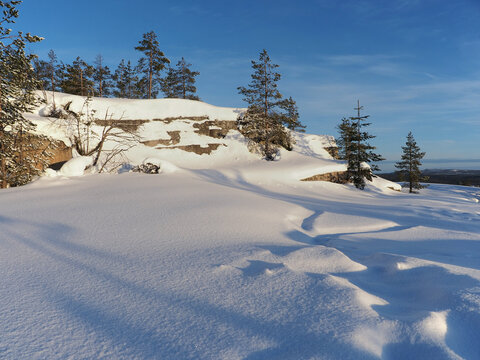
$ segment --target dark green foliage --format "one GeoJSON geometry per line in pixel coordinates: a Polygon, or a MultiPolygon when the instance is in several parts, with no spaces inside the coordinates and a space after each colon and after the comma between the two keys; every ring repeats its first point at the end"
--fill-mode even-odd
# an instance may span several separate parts
{"type": "Polygon", "coordinates": [[[62,92],[71,94],[76,95],[86,96],[90,96],[94,94],[94,82],[93,80],[94,68],[79,57],[77,57],[70,66],[68,63],[64,68],[64,76],[62,81],[60,85],[62,92]]]}
{"type": "Polygon", "coordinates": [[[342,118],[341,123],[337,127],[339,134],[338,139],[337,137],[336,142],[338,149],[338,158],[342,160],[347,160],[349,157],[350,153],[349,153],[354,132],[355,128],[350,118],[342,118]]]}
{"type": "Polygon", "coordinates": [[[132,66],[129,60],[126,64],[124,59],[122,59],[113,76],[112,77],[114,85],[113,95],[116,97],[125,98],[138,98],[139,96],[137,88],[138,78],[136,71],[132,66]]]}
{"type": "Polygon", "coordinates": [[[305,126],[299,122],[299,115],[298,108],[295,101],[290,97],[280,102],[279,107],[285,111],[285,113],[280,113],[280,119],[283,125],[289,129],[293,131],[301,132],[305,132],[305,126]]]}
{"type": "Polygon", "coordinates": [[[39,173],[39,169],[45,164],[47,153],[36,148],[31,133],[35,127],[33,123],[23,117],[23,113],[28,112],[36,101],[34,90],[39,87],[32,65],[35,56],[25,52],[26,43],[39,42],[41,38],[20,32],[14,35],[9,28],[5,28],[4,24],[14,23],[19,14],[16,7],[21,1],[0,2],[0,8],[3,14],[0,20],[0,155],[0,187],[18,186],[28,182],[39,173]]]}
{"type": "Polygon", "coordinates": [[[244,100],[249,104],[248,109],[244,115],[239,118],[238,123],[239,128],[243,135],[249,139],[251,143],[259,147],[266,160],[274,160],[278,153],[279,145],[291,151],[293,144],[293,140],[289,131],[284,127],[286,126],[292,129],[299,129],[303,128],[298,119],[298,111],[295,103],[292,98],[287,99],[283,99],[277,88],[277,83],[280,79],[281,75],[275,71],[278,65],[272,63],[265,48],[260,54],[258,63],[252,59],[252,68],[255,70],[251,76],[252,80],[248,87],[238,87],[239,93],[244,96],[244,100]]]}
{"type": "Polygon", "coordinates": [[[37,89],[39,90],[43,90],[44,91],[49,89],[50,83],[49,69],[48,68],[49,65],[47,61],[36,59],[33,60],[35,77],[38,81],[37,89]]]}
{"type": "Polygon", "coordinates": [[[56,108],[55,99],[55,91],[59,91],[61,90],[59,86],[61,84],[63,77],[63,64],[59,63],[56,55],[54,51],[50,50],[48,54],[48,61],[46,61],[35,59],[34,62],[34,67],[35,75],[37,79],[39,84],[38,89],[45,91],[51,91],[53,107],[55,111],[56,108]]]}
{"type": "Polygon", "coordinates": [[[166,77],[161,80],[161,87],[162,91],[167,98],[179,98],[195,100],[199,100],[199,96],[195,95],[197,88],[194,86],[195,82],[195,77],[201,73],[195,71],[191,71],[190,68],[191,64],[187,63],[183,57],[177,64],[175,68],[169,68],[166,77]]]}
{"type": "Polygon", "coordinates": [[[419,147],[416,142],[411,132],[409,132],[405,146],[402,146],[403,153],[401,157],[401,161],[397,162],[395,166],[398,170],[401,181],[407,181],[401,186],[405,187],[409,187],[409,192],[412,193],[416,190],[424,188],[419,182],[425,179],[422,179],[421,172],[419,168],[421,164],[420,160],[425,156],[425,152],[421,152],[419,147]]]}
{"type": "Polygon", "coordinates": [[[144,55],[139,61],[137,67],[138,71],[143,74],[138,85],[144,91],[142,97],[150,99],[155,98],[158,93],[159,81],[161,72],[170,61],[159,48],[159,44],[155,32],[152,31],[147,33],[143,34],[143,39],[139,42],[139,46],[135,47],[135,50],[141,51],[144,55]]]}
{"type": "Polygon", "coordinates": [[[109,96],[111,93],[111,88],[112,86],[110,69],[104,65],[103,60],[103,56],[99,54],[96,58],[94,62],[93,75],[93,79],[95,82],[95,95],[100,97],[109,96]]]}
{"type": "Polygon", "coordinates": [[[357,104],[357,116],[346,119],[342,119],[342,123],[338,127],[340,134],[339,143],[341,158],[347,161],[347,178],[359,189],[365,189],[365,179],[372,181],[373,175],[372,171],[379,170],[378,166],[370,163],[384,160],[381,156],[373,152],[376,148],[367,141],[375,137],[362,129],[371,124],[365,121],[369,118],[369,115],[361,116],[361,110],[364,108],[357,104]]]}

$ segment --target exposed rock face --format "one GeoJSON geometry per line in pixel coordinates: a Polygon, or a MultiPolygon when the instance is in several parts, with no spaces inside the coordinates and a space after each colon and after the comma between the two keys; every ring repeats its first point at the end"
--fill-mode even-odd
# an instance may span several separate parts
{"type": "Polygon", "coordinates": [[[157,149],[178,149],[183,150],[188,152],[192,152],[198,154],[198,155],[209,154],[213,151],[218,149],[219,146],[224,144],[215,143],[211,143],[204,147],[198,144],[179,146],[161,147],[157,147],[157,149]]]}
{"type": "Polygon", "coordinates": [[[152,140],[142,141],[141,143],[147,146],[151,147],[155,147],[158,145],[175,145],[179,143],[181,138],[180,135],[180,131],[167,131],[167,132],[170,137],[170,139],[164,139],[152,140]]]}
{"type": "Polygon", "coordinates": [[[56,148],[52,151],[53,155],[52,156],[49,160],[50,165],[57,163],[61,163],[70,160],[72,157],[72,148],[67,146],[63,141],[55,141],[56,148]]]}
{"type": "MultiPolygon", "coordinates": [[[[66,145],[63,141],[57,140],[49,140],[45,139],[32,135],[30,140],[34,145],[37,152],[39,154],[48,152],[52,154],[47,160],[48,165],[52,166],[52,165],[60,163],[64,163],[72,158],[72,149],[66,145]]],[[[38,167],[41,171],[45,169],[41,169],[38,167]]]]}
{"type": "Polygon", "coordinates": [[[149,120],[97,120],[96,119],[95,124],[101,126],[105,126],[116,125],[114,126],[125,131],[133,132],[137,131],[140,126],[144,124],[149,122],[149,120]]]}
{"type": "Polygon", "coordinates": [[[193,124],[194,128],[199,129],[194,131],[197,133],[215,138],[224,138],[228,132],[228,131],[233,129],[237,129],[236,121],[215,120],[203,121],[205,122],[193,124]]]}
{"type": "MultiPolygon", "coordinates": [[[[237,125],[236,121],[228,120],[212,120],[207,116],[191,116],[187,117],[182,116],[178,117],[172,117],[160,119],[154,119],[151,121],[159,121],[163,122],[167,125],[179,120],[191,126],[194,133],[216,139],[223,139],[231,129],[237,129],[237,125]]],[[[199,155],[210,154],[224,144],[220,143],[196,144],[182,144],[182,131],[177,130],[173,131],[166,131],[170,138],[141,141],[141,143],[147,146],[156,148],[157,149],[178,149],[189,152],[192,152],[199,155]]]]}
{"type": "Polygon", "coordinates": [[[301,179],[301,181],[327,181],[335,183],[344,184],[348,182],[347,174],[345,170],[341,172],[334,172],[315,175],[304,179],[301,179]]]}
{"type": "Polygon", "coordinates": [[[328,147],[324,147],[325,150],[335,159],[339,159],[339,154],[338,147],[336,146],[332,146],[328,147]]]}
{"type": "Polygon", "coordinates": [[[172,121],[181,120],[199,121],[208,120],[209,118],[210,117],[206,115],[204,116],[181,116],[175,117],[159,118],[151,120],[153,121],[158,121],[163,122],[167,124],[171,123],[172,121]]]}

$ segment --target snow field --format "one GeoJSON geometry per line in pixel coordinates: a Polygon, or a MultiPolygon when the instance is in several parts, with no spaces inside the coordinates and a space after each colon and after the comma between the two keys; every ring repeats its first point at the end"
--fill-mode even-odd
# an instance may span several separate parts
{"type": "MultiPolygon", "coordinates": [[[[7,189],[0,193],[0,359],[10,359],[356,359],[480,359],[480,229],[479,190],[474,188],[434,185],[415,196],[391,190],[396,184],[377,178],[362,193],[351,186],[320,182],[299,182],[300,178],[342,169],[345,165],[332,159],[324,149],[331,140],[328,136],[298,135],[295,151],[281,153],[281,161],[266,163],[246,150],[244,138],[232,130],[222,141],[226,144],[208,156],[186,153],[180,150],[157,150],[140,144],[127,153],[131,165],[149,161],[161,165],[161,175],[122,173],[118,175],[83,174],[89,159],[75,158],[62,170],[22,188],[7,189]]],[[[211,107],[199,102],[128,101],[116,99],[93,100],[97,109],[136,114],[132,119],[178,116],[235,116],[233,109],[211,107]]],[[[58,100],[73,100],[72,106],[82,106],[79,97],[55,95],[58,100]]],[[[157,137],[162,130],[160,123],[141,136],[157,137]]],[[[197,138],[189,136],[184,128],[186,142],[197,138]]]]}

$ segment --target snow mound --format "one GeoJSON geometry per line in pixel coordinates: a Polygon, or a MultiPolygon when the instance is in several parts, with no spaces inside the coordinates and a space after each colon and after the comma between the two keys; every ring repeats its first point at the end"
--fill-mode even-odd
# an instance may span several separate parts
{"type": "Polygon", "coordinates": [[[73,177],[80,176],[84,175],[85,169],[93,164],[93,156],[79,156],[74,158],[73,158],[65,163],[58,172],[58,175],[69,177],[73,177]]]}
{"type": "Polygon", "coordinates": [[[168,161],[162,159],[151,157],[145,159],[142,163],[145,165],[146,164],[151,164],[155,165],[159,167],[159,173],[163,173],[168,174],[177,172],[179,169],[177,166],[168,161]]]}
{"type": "Polygon", "coordinates": [[[292,252],[283,259],[284,264],[293,271],[324,274],[329,273],[333,273],[352,272],[366,270],[365,266],[353,261],[341,252],[335,249],[322,246],[304,248],[293,252],[292,252]]]}

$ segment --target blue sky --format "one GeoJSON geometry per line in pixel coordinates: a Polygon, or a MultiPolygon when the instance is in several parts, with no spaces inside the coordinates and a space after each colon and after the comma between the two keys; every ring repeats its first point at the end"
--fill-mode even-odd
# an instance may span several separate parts
{"type": "Polygon", "coordinates": [[[100,52],[110,67],[115,68],[122,58],[136,61],[140,54],[133,49],[144,33],[153,30],[158,35],[161,48],[174,64],[183,56],[200,72],[197,87],[202,100],[218,106],[245,106],[235,88],[249,84],[251,69],[250,60],[255,59],[264,47],[283,75],[278,87],[285,96],[292,96],[297,102],[302,120],[309,133],[337,135],[335,127],[342,117],[354,115],[353,109],[358,98],[371,118],[370,132],[378,137],[371,141],[388,160],[382,168],[391,171],[391,162],[399,158],[407,133],[412,131],[418,143],[427,154],[424,167],[480,168],[480,0],[297,0],[245,0],[241,1],[197,0],[158,1],[150,0],[88,0],[76,1],[54,0],[25,0],[21,7],[18,29],[43,36],[46,40],[30,49],[44,59],[52,48],[64,62],[71,62],[77,55],[91,62],[100,52]]]}

